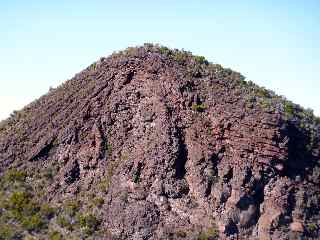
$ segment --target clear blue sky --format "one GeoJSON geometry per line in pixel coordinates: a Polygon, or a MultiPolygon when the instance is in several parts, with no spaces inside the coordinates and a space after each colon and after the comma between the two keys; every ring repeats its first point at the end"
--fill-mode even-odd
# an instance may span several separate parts
{"type": "Polygon", "coordinates": [[[314,109],[316,114],[320,114],[320,0],[314,0],[240,1],[220,1],[216,0],[198,1],[104,1],[92,0],[46,1],[0,0],[0,119],[7,117],[11,111],[18,109],[48,91],[50,86],[55,87],[101,57],[129,46],[141,45],[145,42],[159,43],[174,48],[183,48],[199,55],[204,55],[208,60],[236,70],[245,75],[247,79],[273,90],[302,106],[314,109]]]}

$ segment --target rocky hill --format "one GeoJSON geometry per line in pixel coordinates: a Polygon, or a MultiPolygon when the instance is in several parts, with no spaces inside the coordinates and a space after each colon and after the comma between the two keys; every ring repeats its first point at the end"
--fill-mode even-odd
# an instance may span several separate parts
{"type": "Polygon", "coordinates": [[[320,239],[320,120],[307,110],[245,80],[241,74],[209,62],[203,57],[193,55],[189,52],[169,49],[158,45],[145,44],[141,47],[130,48],[101,59],[20,111],[14,112],[11,117],[0,124],[0,239],[48,239],[52,240],[71,239],[192,239],[196,240],[221,239],[320,239]]]}

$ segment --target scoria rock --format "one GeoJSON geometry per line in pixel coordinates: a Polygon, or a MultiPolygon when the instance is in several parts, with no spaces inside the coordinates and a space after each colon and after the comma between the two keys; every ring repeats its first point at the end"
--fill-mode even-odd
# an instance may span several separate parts
{"type": "MultiPolygon", "coordinates": [[[[47,203],[58,209],[52,218],[44,220],[45,224],[35,228],[24,229],[24,224],[19,219],[1,220],[3,225],[11,222],[17,230],[17,238],[31,235],[46,239],[54,233],[64,239],[247,239],[319,239],[320,229],[320,187],[319,120],[307,111],[268,91],[244,80],[240,74],[203,60],[186,52],[148,44],[142,47],[132,48],[100,60],[78,74],[73,78],[27,106],[2,123],[0,133],[0,172],[3,180],[11,170],[26,171],[35,201],[41,204],[47,203]],[[70,213],[70,200],[76,213],[70,213]],[[63,217],[68,223],[61,223],[63,217]]],[[[0,216],[11,211],[6,205],[0,205],[0,216]]],[[[4,198],[10,199],[11,193],[2,189],[4,198]]]]}

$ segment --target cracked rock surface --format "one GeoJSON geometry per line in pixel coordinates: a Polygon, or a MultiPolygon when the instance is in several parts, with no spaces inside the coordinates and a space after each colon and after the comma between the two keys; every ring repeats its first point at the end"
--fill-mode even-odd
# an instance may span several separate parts
{"type": "MultiPolygon", "coordinates": [[[[164,53],[163,48],[155,46],[145,46],[136,48],[101,59],[60,86],[27,106],[13,117],[2,123],[0,133],[0,174],[4,175],[8,169],[24,169],[36,179],[35,173],[43,173],[49,169],[53,170],[51,181],[44,179],[41,187],[33,186],[40,191],[38,201],[58,206],[67,199],[77,199],[82,202],[91,201],[86,194],[103,198],[103,204],[95,210],[100,217],[100,236],[93,233],[88,237],[78,238],[107,239],[300,239],[319,239],[320,229],[320,143],[320,125],[314,116],[304,115],[304,110],[294,104],[294,112],[288,112],[286,101],[272,94],[258,95],[258,87],[246,83],[241,75],[218,65],[200,61],[187,53],[182,60],[177,60],[176,55],[183,52],[172,50],[164,53]]],[[[73,231],[58,229],[63,237],[72,236],[73,231]]],[[[49,223],[48,232],[57,225],[49,223]]],[[[38,235],[46,237],[46,231],[38,235]]]]}

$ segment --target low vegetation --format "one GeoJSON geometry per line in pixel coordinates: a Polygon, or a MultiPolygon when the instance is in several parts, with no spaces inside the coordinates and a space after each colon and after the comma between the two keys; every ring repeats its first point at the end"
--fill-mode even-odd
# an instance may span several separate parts
{"type": "Polygon", "coordinates": [[[198,240],[213,240],[218,239],[219,236],[218,231],[216,227],[212,227],[210,228],[209,228],[204,231],[202,231],[198,237],[198,240]]]}
{"type": "Polygon", "coordinates": [[[78,216],[78,219],[79,225],[82,231],[86,232],[85,233],[90,235],[95,232],[98,228],[100,224],[100,220],[97,219],[94,215],[90,214],[82,214],[78,216]]]}
{"type": "Polygon", "coordinates": [[[206,108],[205,104],[201,103],[197,104],[193,104],[192,106],[192,110],[195,111],[199,112],[203,112],[207,109],[206,108]]]}
{"type": "MultiPolygon", "coordinates": [[[[82,208],[81,204],[78,200],[74,199],[67,200],[63,205],[59,205],[55,207],[46,202],[43,202],[33,194],[33,187],[27,181],[27,173],[21,170],[11,169],[6,172],[1,178],[0,185],[0,240],[22,239],[23,237],[27,237],[26,232],[36,236],[44,234],[49,236],[49,240],[59,240],[66,239],[58,229],[54,230],[54,226],[58,226],[68,232],[72,232],[76,235],[83,236],[90,236],[100,229],[100,225],[101,221],[93,214],[82,208]],[[47,233],[50,225],[51,232],[47,233]]],[[[101,198],[92,199],[95,208],[101,207],[105,200],[101,198]]]]}
{"type": "Polygon", "coordinates": [[[63,236],[60,232],[56,231],[52,231],[54,232],[50,232],[49,235],[49,240],[63,240],[63,236]]]}

